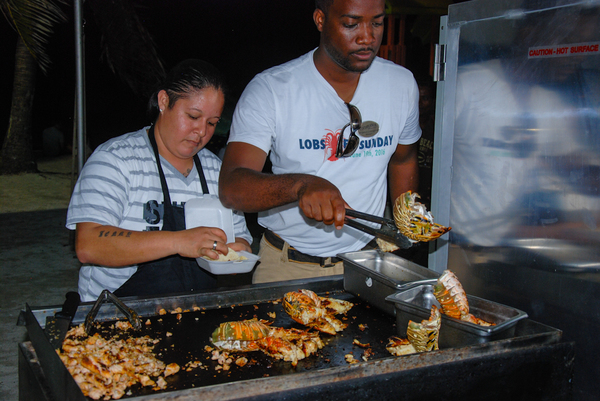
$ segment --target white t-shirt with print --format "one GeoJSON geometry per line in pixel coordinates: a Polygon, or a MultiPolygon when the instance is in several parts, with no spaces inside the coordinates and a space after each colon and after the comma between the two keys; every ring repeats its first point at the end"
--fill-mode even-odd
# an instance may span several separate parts
{"type": "MultiPolygon", "coordinates": [[[[388,163],[398,144],[412,144],[419,140],[421,132],[418,122],[418,87],[411,72],[389,61],[376,58],[369,69],[362,73],[351,104],[359,108],[363,121],[373,120],[379,124],[379,132],[373,137],[360,139],[359,147],[352,157],[336,159],[335,154],[337,139],[342,129],[350,120],[348,108],[332,87],[320,74],[314,64],[314,50],[296,59],[258,74],[248,85],[237,104],[233,119],[229,142],[247,142],[269,153],[274,174],[299,173],[311,174],[327,179],[337,187],[348,204],[356,210],[382,216],[386,205],[388,163]]],[[[360,250],[373,237],[347,226],[340,230],[305,217],[296,202],[259,214],[259,223],[279,235],[299,251],[316,256],[334,256],[338,253],[360,250]]],[[[348,139],[350,129],[345,129],[343,138],[348,139]]]]}
{"type": "MultiPolygon", "coordinates": [[[[86,163],[75,186],[67,214],[67,229],[75,230],[77,223],[90,222],[119,227],[128,230],[141,231],[162,230],[163,196],[154,154],[147,133],[147,128],[111,139],[97,148],[86,163]]],[[[104,289],[115,291],[138,270],[136,266],[116,268],[91,265],[82,265],[79,275],[79,292],[83,301],[94,301],[104,289]]],[[[186,178],[167,161],[161,157],[161,162],[173,204],[182,206],[187,200],[197,197],[203,193],[199,176],[195,167],[186,178]]],[[[203,149],[198,153],[210,194],[218,195],[218,179],[221,163],[220,159],[207,149],[203,149]]],[[[247,228],[243,214],[234,212],[234,236],[243,238],[252,244],[252,238],[247,228]]]]}

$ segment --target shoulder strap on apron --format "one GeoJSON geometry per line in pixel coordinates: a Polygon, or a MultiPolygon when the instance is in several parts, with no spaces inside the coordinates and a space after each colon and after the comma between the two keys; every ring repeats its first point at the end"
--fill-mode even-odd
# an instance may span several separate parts
{"type": "Polygon", "coordinates": [[[204,194],[209,194],[209,190],[208,188],[206,179],[203,170],[198,154],[194,154],[194,160],[196,168],[198,172],[201,182],[202,189],[204,194]]]}
{"type": "MultiPolygon", "coordinates": [[[[172,204],[171,201],[168,188],[162,167],[159,154],[155,136],[154,131],[154,123],[150,128],[148,133],[149,137],[155,156],[161,184],[165,204],[170,205],[172,204]]],[[[201,183],[202,189],[204,194],[209,194],[207,183],[202,167],[200,160],[196,153],[193,158],[201,183]]]]}

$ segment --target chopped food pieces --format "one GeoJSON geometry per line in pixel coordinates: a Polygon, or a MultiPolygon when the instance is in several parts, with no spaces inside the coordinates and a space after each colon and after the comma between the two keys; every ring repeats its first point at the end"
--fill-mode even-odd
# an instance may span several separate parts
{"type": "Polygon", "coordinates": [[[225,351],[222,352],[218,350],[214,350],[213,352],[212,350],[212,360],[216,360],[218,364],[215,368],[215,370],[221,370],[228,371],[233,360],[229,355],[229,353],[225,351]]]}
{"type": "Polygon", "coordinates": [[[375,354],[371,348],[367,348],[364,352],[361,358],[365,361],[368,361],[369,358],[375,354]]]}
{"type": "Polygon", "coordinates": [[[366,343],[366,344],[360,342],[359,340],[355,339],[353,340],[353,344],[358,346],[362,348],[368,348],[370,347],[370,343],[366,343]]]}
{"type": "Polygon", "coordinates": [[[164,371],[164,376],[166,377],[175,374],[180,371],[180,367],[179,365],[175,363],[172,363],[167,365],[164,371]]]}
{"type": "Polygon", "coordinates": [[[219,252],[216,253],[219,255],[218,259],[213,259],[207,256],[203,256],[203,258],[212,261],[232,261],[247,260],[247,257],[244,256],[237,253],[237,252],[230,248],[228,248],[228,252],[225,256],[219,252]]]}
{"type": "Polygon", "coordinates": [[[147,336],[121,338],[117,336],[107,339],[103,338],[97,333],[92,336],[87,335],[83,324],[70,329],[63,343],[62,350],[57,351],[59,356],[79,386],[85,396],[94,399],[119,399],[124,396],[127,388],[137,383],[157,390],[165,389],[167,384],[163,378],[180,370],[177,364],[166,364],[156,358],[152,350],[157,341],[147,336]]]}
{"type": "Polygon", "coordinates": [[[240,357],[235,360],[236,365],[237,365],[241,367],[245,366],[248,363],[248,359],[245,357],[240,357]]]}
{"type": "Polygon", "coordinates": [[[408,339],[404,339],[399,337],[394,336],[390,338],[386,348],[391,354],[395,356],[406,355],[416,353],[415,349],[408,339]]]}

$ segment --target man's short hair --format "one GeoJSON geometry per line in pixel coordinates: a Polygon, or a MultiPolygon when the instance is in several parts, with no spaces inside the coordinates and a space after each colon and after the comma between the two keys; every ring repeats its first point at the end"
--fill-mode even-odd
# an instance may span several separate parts
{"type": "Polygon", "coordinates": [[[322,10],[326,15],[328,11],[333,2],[333,0],[315,0],[315,6],[316,8],[322,10]]]}

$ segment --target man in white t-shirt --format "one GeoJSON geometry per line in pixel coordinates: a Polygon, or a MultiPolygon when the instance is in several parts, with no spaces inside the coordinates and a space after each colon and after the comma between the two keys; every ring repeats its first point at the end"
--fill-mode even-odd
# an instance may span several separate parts
{"type": "Polygon", "coordinates": [[[266,228],[260,251],[261,260],[252,280],[257,283],[339,274],[344,270],[336,254],[363,249],[374,237],[344,225],[346,207],[376,215],[383,215],[389,182],[391,200],[408,190],[416,190],[418,182],[417,143],[421,134],[418,116],[418,88],[412,74],[403,67],[376,57],[382,39],[385,8],[384,0],[334,0],[317,2],[313,18],[321,36],[318,48],[296,59],[258,74],[247,87],[237,105],[220,178],[220,198],[225,205],[246,212],[259,212],[259,223],[266,228]],[[269,152],[273,175],[261,173],[269,152]],[[351,141],[352,121],[361,127],[351,141]]]}

